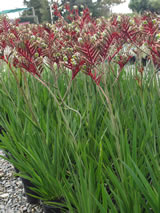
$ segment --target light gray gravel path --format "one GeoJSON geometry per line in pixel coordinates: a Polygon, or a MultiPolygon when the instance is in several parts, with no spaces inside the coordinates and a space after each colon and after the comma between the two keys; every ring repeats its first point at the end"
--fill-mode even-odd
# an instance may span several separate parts
{"type": "MultiPolygon", "coordinates": [[[[42,207],[39,205],[32,205],[28,203],[27,204],[27,200],[25,196],[23,184],[20,178],[15,177],[14,174],[15,171],[13,166],[7,161],[0,157],[0,213],[43,213],[42,207]]],[[[1,149],[0,151],[0,155],[4,155],[1,149]]]]}

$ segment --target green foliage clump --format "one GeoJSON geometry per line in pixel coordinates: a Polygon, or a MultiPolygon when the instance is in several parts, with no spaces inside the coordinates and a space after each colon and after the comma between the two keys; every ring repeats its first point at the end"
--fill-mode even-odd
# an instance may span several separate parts
{"type": "Polygon", "coordinates": [[[159,90],[160,82],[154,72],[154,68],[148,67],[144,73],[140,73],[138,69],[131,73],[131,67],[126,67],[121,73],[117,83],[115,75],[117,67],[114,67],[115,74],[105,66],[106,75],[99,87],[88,78],[80,73],[70,86],[70,75],[58,75],[64,70],[57,70],[56,73],[58,77],[56,86],[51,73],[47,68],[42,76],[43,82],[43,86],[31,76],[26,73],[21,73],[13,69],[15,77],[5,68],[7,72],[1,72],[0,94],[0,123],[6,131],[0,137],[1,141],[0,148],[11,154],[8,160],[20,171],[17,175],[30,180],[34,186],[32,190],[36,192],[38,197],[45,203],[63,208],[70,212],[84,213],[129,212],[132,208],[132,212],[138,213],[145,212],[159,212],[159,180],[160,172],[159,167],[160,163],[159,159],[160,145],[159,146],[160,135],[159,126],[160,128],[159,90]],[[57,203],[56,200],[63,200],[63,203],[57,203]],[[49,91],[48,85],[54,85],[49,91]]]}
{"type": "Polygon", "coordinates": [[[155,12],[160,14],[160,1],[158,0],[130,0],[129,7],[131,9],[136,12],[141,13],[145,12],[143,11],[148,11],[155,12]]]}

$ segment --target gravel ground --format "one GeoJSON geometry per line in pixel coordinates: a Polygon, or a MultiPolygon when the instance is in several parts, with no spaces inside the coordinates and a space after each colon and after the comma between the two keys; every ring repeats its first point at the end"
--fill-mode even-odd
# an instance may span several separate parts
{"type": "MultiPolygon", "coordinates": [[[[0,159],[0,213],[43,213],[43,211],[41,205],[32,205],[27,202],[27,198],[25,196],[23,184],[20,178],[15,177],[14,174],[15,171],[13,166],[8,162],[5,160],[1,158],[0,159]]],[[[0,151],[0,155],[4,155],[1,149],[0,151]]]]}

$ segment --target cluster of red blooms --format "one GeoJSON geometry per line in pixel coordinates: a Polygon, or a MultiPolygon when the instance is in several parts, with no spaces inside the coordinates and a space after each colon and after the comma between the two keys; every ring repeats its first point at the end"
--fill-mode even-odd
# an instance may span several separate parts
{"type": "Polygon", "coordinates": [[[120,72],[133,56],[142,53],[147,55],[148,59],[152,60],[155,66],[160,67],[160,18],[155,14],[147,13],[142,16],[131,17],[124,15],[114,15],[109,19],[105,19],[104,17],[93,19],[91,16],[88,8],[84,9],[80,16],[77,8],[70,9],[70,7],[67,3],[63,9],[67,10],[68,16],[67,17],[69,21],[66,21],[61,14],[61,12],[56,4],[53,6],[55,15],[59,17],[54,25],[49,24],[37,25],[32,24],[28,25],[19,25],[18,22],[12,23],[5,17],[0,17],[0,59],[8,63],[10,62],[14,67],[18,67],[40,77],[46,63],[53,71],[55,62],[60,67],[62,66],[68,68],[72,71],[72,80],[81,71],[88,75],[99,85],[102,74],[99,65],[103,63],[118,63],[120,72]]]}

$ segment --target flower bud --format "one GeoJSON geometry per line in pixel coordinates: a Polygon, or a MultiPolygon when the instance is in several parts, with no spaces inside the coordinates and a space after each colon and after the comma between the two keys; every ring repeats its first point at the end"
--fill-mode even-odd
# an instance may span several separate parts
{"type": "Polygon", "coordinates": [[[142,23],[139,27],[140,30],[143,30],[143,26],[142,23]]]}
{"type": "Polygon", "coordinates": [[[73,48],[68,47],[67,50],[68,51],[72,52],[73,50],[73,48]]]}
{"type": "Polygon", "coordinates": [[[34,55],[35,58],[39,57],[39,53],[37,51],[34,55]]]}
{"type": "Polygon", "coordinates": [[[78,64],[77,63],[75,59],[73,57],[71,60],[71,64],[74,65],[78,64]]]}
{"type": "Polygon", "coordinates": [[[96,40],[97,37],[95,33],[92,37],[91,35],[91,39],[93,40],[96,40]]]}
{"type": "Polygon", "coordinates": [[[134,19],[130,19],[129,23],[132,25],[136,23],[135,22],[134,19]]]}
{"type": "Polygon", "coordinates": [[[153,19],[152,22],[154,24],[156,24],[157,20],[155,19],[153,19]]]}
{"type": "Polygon", "coordinates": [[[144,26],[145,25],[148,24],[147,20],[143,21],[144,26]]]}
{"type": "Polygon", "coordinates": [[[41,56],[38,58],[42,61],[43,61],[43,57],[41,56]]]}
{"type": "Polygon", "coordinates": [[[87,67],[86,65],[83,65],[82,68],[83,71],[85,71],[87,67]]]}
{"type": "Polygon", "coordinates": [[[80,36],[78,39],[79,44],[80,43],[84,42],[83,41],[83,40],[80,36]]]}
{"type": "Polygon", "coordinates": [[[45,48],[48,46],[43,42],[42,44],[41,42],[42,47],[45,48]]]}
{"type": "Polygon", "coordinates": [[[9,36],[11,39],[15,38],[15,36],[12,32],[9,36]]]}
{"type": "Polygon", "coordinates": [[[159,40],[160,38],[160,33],[156,34],[156,39],[159,40]]]}
{"type": "Polygon", "coordinates": [[[41,41],[41,38],[39,37],[37,37],[37,41],[41,41]]]}
{"type": "Polygon", "coordinates": [[[80,30],[77,26],[75,29],[76,32],[80,32],[80,30]]]}
{"type": "Polygon", "coordinates": [[[118,20],[120,23],[121,19],[121,16],[118,16],[117,18],[117,22],[118,20]]]}
{"type": "Polygon", "coordinates": [[[68,61],[68,57],[66,56],[64,56],[63,59],[66,63],[68,61]]]}
{"type": "Polygon", "coordinates": [[[77,10],[79,8],[77,7],[79,6],[75,5],[74,4],[73,9],[77,10]]]}
{"type": "Polygon", "coordinates": [[[59,57],[60,55],[60,53],[58,53],[57,52],[56,57],[59,57]]]}
{"type": "Polygon", "coordinates": [[[146,41],[144,44],[147,48],[148,44],[146,41]]]}
{"type": "Polygon", "coordinates": [[[61,5],[58,9],[58,10],[62,10],[63,8],[61,5]]]}
{"type": "Polygon", "coordinates": [[[106,32],[104,30],[102,33],[103,38],[104,37],[106,36],[106,32]]]}
{"type": "Polygon", "coordinates": [[[33,34],[31,37],[32,40],[36,40],[36,38],[33,34]]]}

